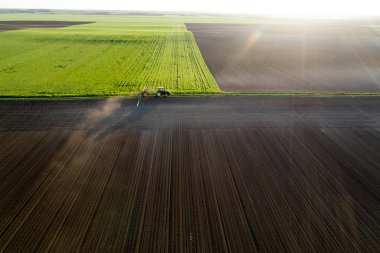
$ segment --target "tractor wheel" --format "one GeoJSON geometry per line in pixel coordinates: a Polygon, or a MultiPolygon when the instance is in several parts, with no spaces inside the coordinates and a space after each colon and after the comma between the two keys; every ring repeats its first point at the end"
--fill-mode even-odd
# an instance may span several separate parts
{"type": "Polygon", "coordinates": [[[143,92],[142,95],[143,97],[147,97],[148,95],[148,93],[147,92],[143,92]]]}
{"type": "Polygon", "coordinates": [[[161,95],[161,92],[157,92],[156,95],[157,97],[161,97],[162,93],[161,95]]]}
{"type": "Polygon", "coordinates": [[[168,94],[164,93],[166,94],[163,94],[163,97],[166,97],[164,98],[168,97],[168,94]]]}

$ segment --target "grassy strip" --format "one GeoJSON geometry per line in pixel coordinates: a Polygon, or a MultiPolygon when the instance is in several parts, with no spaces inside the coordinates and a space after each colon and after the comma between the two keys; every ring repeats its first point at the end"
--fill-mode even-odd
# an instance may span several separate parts
{"type": "Polygon", "coordinates": [[[359,93],[355,93],[335,92],[330,92],[324,93],[312,92],[288,93],[262,92],[258,93],[250,92],[225,92],[221,93],[224,95],[239,96],[290,96],[311,97],[326,97],[347,96],[351,96],[349,97],[358,96],[380,96],[380,93],[369,93],[365,92],[359,93]]]}
{"type": "MultiPolygon", "coordinates": [[[[265,96],[270,97],[276,96],[289,97],[380,97],[380,93],[319,93],[255,93],[233,92],[212,92],[208,93],[196,92],[190,93],[175,93],[170,97],[207,97],[230,96],[255,97],[261,97],[265,96]]],[[[113,94],[97,95],[97,94],[79,95],[81,94],[73,95],[68,94],[64,95],[47,95],[25,96],[0,96],[0,100],[84,100],[82,99],[90,100],[103,99],[120,96],[128,98],[136,97],[140,94],[136,93],[129,93],[131,94],[117,95],[113,94]]],[[[153,97],[154,95],[149,96],[153,97]]]]}

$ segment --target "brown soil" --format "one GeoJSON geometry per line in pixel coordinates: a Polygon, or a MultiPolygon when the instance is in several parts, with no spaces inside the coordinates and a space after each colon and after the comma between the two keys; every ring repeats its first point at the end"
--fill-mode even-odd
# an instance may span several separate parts
{"type": "Polygon", "coordinates": [[[216,98],[144,99],[136,109],[136,100],[113,99],[97,101],[0,102],[0,252],[43,252],[47,251],[84,252],[341,252],[379,252],[380,217],[378,212],[380,176],[379,172],[380,156],[380,101],[376,98],[296,98],[265,97],[257,98],[222,97],[216,98]]]}
{"type": "Polygon", "coordinates": [[[380,30],[352,23],[344,24],[340,23],[328,24],[321,22],[317,24],[279,25],[245,25],[223,24],[187,24],[187,28],[193,32],[199,47],[208,66],[222,90],[229,91],[258,92],[380,92],[380,30]]]}
{"type": "Polygon", "coordinates": [[[75,25],[79,25],[88,24],[92,22],[76,22],[56,21],[0,21],[0,32],[23,29],[32,28],[59,28],[71,26],[75,25]]]}

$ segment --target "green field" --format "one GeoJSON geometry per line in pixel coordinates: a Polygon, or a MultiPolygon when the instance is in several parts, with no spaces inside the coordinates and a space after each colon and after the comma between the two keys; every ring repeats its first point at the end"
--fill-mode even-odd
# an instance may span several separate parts
{"type": "MultiPolygon", "coordinates": [[[[189,21],[196,22],[209,22],[208,18],[183,18],[178,16],[146,17],[79,15],[70,15],[1,14],[0,20],[48,20],[71,21],[92,21],[96,23],[60,28],[48,29],[44,28],[9,31],[0,33],[0,97],[66,96],[99,96],[135,94],[145,86],[154,88],[159,86],[163,86],[177,93],[208,93],[221,92],[202,57],[192,33],[186,30],[184,23],[189,21]]],[[[222,22],[214,19],[213,22],[222,22]]]]}

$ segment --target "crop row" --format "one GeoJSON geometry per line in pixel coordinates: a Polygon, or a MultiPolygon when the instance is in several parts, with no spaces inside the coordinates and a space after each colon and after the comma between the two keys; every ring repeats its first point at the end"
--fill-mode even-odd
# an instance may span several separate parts
{"type": "Polygon", "coordinates": [[[146,86],[154,88],[163,86],[176,92],[218,92],[219,88],[207,67],[198,48],[192,33],[186,30],[183,25],[176,23],[163,24],[155,26],[149,23],[136,23],[138,24],[120,23],[104,23],[84,25],[59,29],[32,29],[0,33],[0,52],[2,56],[0,60],[0,94],[22,96],[47,95],[112,95],[129,94],[137,92],[146,86]]]}

